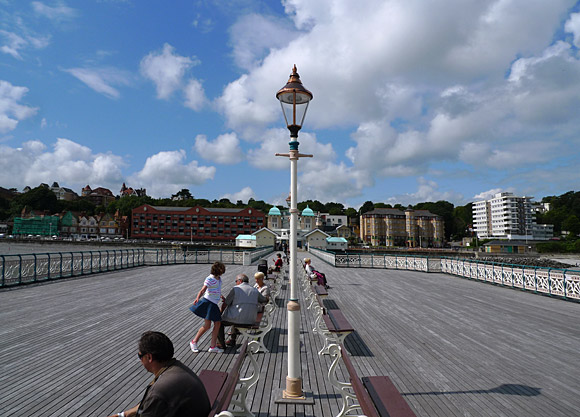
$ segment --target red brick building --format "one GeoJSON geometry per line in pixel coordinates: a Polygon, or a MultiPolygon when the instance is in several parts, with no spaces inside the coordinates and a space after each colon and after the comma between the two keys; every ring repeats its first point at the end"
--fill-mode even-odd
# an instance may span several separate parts
{"type": "Polygon", "coordinates": [[[251,208],[224,208],[178,207],[153,206],[146,204],[132,210],[131,233],[131,238],[137,238],[175,240],[181,240],[203,242],[211,241],[218,242],[229,242],[234,243],[237,235],[244,234],[249,234],[264,227],[266,223],[266,215],[259,210],[251,208]]]}

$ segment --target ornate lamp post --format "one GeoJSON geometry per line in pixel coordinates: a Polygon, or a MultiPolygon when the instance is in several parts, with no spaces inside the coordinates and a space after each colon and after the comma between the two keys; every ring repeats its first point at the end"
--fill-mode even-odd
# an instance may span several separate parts
{"type": "Polygon", "coordinates": [[[296,273],[297,251],[297,223],[298,219],[297,198],[297,162],[300,157],[312,157],[312,155],[306,155],[298,153],[298,133],[302,126],[309,103],[313,97],[312,93],[303,86],[295,65],[286,85],[277,92],[276,97],[280,102],[287,126],[290,132],[289,153],[276,155],[290,158],[291,168],[290,217],[290,279],[291,291],[289,301],[287,305],[288,315],[288,374],[286,378],[286,388],[283,392],[283,399],[290,400],[304,400],[305,396],[302,390],[302,385],[300,355],[300,305],[298,301],[298,286],[296,273]]]}

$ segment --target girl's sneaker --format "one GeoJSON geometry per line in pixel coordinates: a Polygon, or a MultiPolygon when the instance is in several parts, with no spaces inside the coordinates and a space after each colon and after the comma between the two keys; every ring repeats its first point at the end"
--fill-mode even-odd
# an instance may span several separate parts
{"type": "Polygon", "coordinates": [[[214,347],[210,347],[208,350],[208,352],[215,353],[223,353],[224,351],[224,350],[216,346],[214,347]]]}
{"type": "Polygon", "coordinates": [[[192,341],[194,340],[190,341],[190,347],[192,351],[192,352],[197,353],[199,352],[199,350],[197,345],[198,344],[192,341]]]}

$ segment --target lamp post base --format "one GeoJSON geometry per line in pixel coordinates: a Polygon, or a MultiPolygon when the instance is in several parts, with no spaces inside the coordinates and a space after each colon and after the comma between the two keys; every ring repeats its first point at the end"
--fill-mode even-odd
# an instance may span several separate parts
{"type": "Polygon", "coordinates": [[[313,395],[311,392],[306,392],[302,391],[302,378],[294,378],[286,377],[286,389],[282,390],[281,397],[274,401],[277,404],[297,404],[312,405],[315,403],[313,395]]]}
{"type": "Polygon", "coordinates": [[[287,376],[286,379],[286,388],[283,392],[283,398],[290,399],[306,399],[302,391],[302,378],[291,378],[287,376]]]}

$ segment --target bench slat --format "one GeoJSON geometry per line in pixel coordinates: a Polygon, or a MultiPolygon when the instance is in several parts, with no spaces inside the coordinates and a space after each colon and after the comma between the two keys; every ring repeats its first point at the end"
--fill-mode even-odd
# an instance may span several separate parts
{"type": "Polygon", "coordinates": [[[362,381],[372,399],[375,406],[381,416],[398,417],[415,417],[414,413],[392,382],[388,376],[371,376],[369,377],[362,377],[362,381]]]}
{"type": "Polygon", "coordinates": [[[228,374],[227,372],[216,371],[207,369],[203,369],[199,374],[199,376],[203,383],[209,398],[210,404],[214,404],[227,378],[228,374]]]}
{"type": "Polygon", "coordinates": [[[328,294],[327,290],[321,285],[315,285],[314,288],[317,295],[322,296],[327,296],[328,294]]]}
{"type": "Polygon", "coordinates": [[[208,417],[214,416],[227,409],[233,396],[239,377],[241,367],[246,355],[248,344],[246,341],[242,346],[237,358],[227,376],[225,381],[215,401],[212,405],[212,408],[208,417]]]}
{"type": "Polygon", "coordinates": [[[340,310],[328,310],[327,313],[334,326],[337,330],[342,332],[349,331],[353,332],[355,330],[340,310]]]}
{"type": "MultiPolygon", "coordinates": [[[[368,417],[380,417],[380,416],[373,404],[372,400],[357,374],[355,369],[344,347],[341,344],[342,360],[349,374],[351,384],[363,413],[368,417]]],[[[387,413],[386,417],[389,417],[387,413]]]]}

